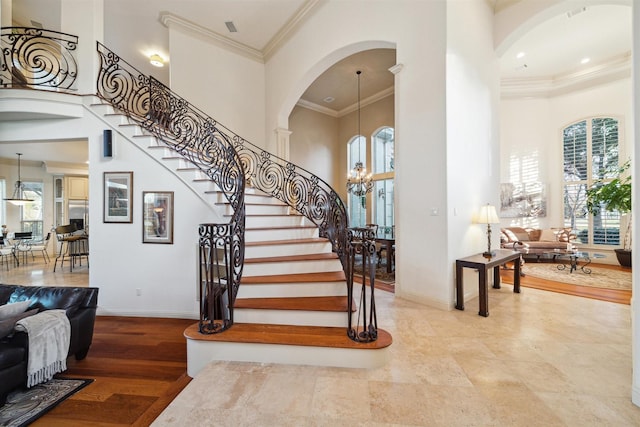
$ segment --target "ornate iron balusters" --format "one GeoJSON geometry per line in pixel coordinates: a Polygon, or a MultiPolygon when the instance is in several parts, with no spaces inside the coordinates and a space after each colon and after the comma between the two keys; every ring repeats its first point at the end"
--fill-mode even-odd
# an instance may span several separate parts
{"type": "Polygon", "coordinates": [[[375,305],[375,266],[376,262],[375,231],[370,228],[354,228],[348,230],[349,247],[347,259],[349,265],[347,278],[348,290],[348,338],[358,342],[372,342],[377,340],[378,331],[377,324],[377,315],[375,305]],[[355,261],[358,255],[362,260],[362,285],[358,296],[354,292],[355,261]],[[353,304],[355,298],[358,298],[356,326],[353,325],[353,304]]]}
{"type": "Polygon", "coordinates": [[[5,27],[0,30],[0,44],[2,48],[2,61],[0,65],[0,87],[6,88],[37,87],[50,89],[55,88],[72,91],[78,72],[77,62],[75,57],[78,40],[77,36],[59,32],[36,28],[20,27],[5,27]]]}
{"type": "Polygon", "coordinates": [[[237,248],[245,246],[243,240],[244,234],[235,234],[232,225],[210,224],[201,224],[199,229],[200,251],[200,318],[199,331],[206,334],[221,332],[233,325],[233,308],[239,284],[229,279],[234,277],[239,273],[234,269],[242,267],[242,263],[229,259],[230,254],[240,254],[244,252],[237,248]]]}

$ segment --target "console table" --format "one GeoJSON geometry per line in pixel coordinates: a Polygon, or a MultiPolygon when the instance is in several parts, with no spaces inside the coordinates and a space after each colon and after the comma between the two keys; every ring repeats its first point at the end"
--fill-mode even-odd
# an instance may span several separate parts
{"type": "Polygon", "coordinates": [[[500,266],[510,261],[514,261],[514,293],[520,293],[520,259],[521,253],[509,250],[500,249],[496,251],[495,255],[489,259],[479,254],[456,260],[456,304],[455,308],[459,310],[464,310],[463,267],[477,269],[479,274],[479,315],[486,317],[489,315],[488,306],[488,290],[487,273],[490,268],[494,268],[494,288],[500,289],[500,266]]]}

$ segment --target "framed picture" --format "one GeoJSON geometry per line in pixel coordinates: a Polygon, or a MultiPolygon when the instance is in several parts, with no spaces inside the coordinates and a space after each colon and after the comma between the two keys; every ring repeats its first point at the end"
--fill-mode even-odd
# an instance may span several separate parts
{"type": "Polygon", "coordinates": [[[132,223],[132,199],[133,177],[133,172],[104,172],[104,203],[103,222],[108,223],[132,223]]]}
{"type": "Polygon", "coordinates": [[[145,191],[143,194],[143,243],[150,243],[173,244],[173,208],[174,192],[153,192],[145,191]]]}

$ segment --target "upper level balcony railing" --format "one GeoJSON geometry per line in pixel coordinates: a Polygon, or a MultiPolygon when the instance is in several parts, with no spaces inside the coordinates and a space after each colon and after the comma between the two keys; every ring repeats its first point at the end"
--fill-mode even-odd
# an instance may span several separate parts
{"type": "Polygon", "coordinates": [[[2,49],[2,55],[0,65],[0,88],[17,88],[34,87],[40,89],[68,91],[73,91],[78,73],[76,50],[78,43],[78,37],[69,34],[37,28],[19,27],[5,27],[0,30],[0,45],[2,49]]]}

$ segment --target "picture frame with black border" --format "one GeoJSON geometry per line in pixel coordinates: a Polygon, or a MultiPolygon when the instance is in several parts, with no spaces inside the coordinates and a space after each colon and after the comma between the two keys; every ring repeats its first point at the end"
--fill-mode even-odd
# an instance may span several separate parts
{"type": "Polygon", "coordinates": [[[103,202],[104,204],[103,217],[103,223],[133,223],[132,215],[133,203],[132,197],[133,181],[133,172],[104,172],[103,183],[103,202]]]}
{"type": "Polygon", "coordinates": [[[142,216],[143,220],[143,243],[173,244],[174,214],[174,192],[170,191],[143,191],[143,212],[142,216]]]}

